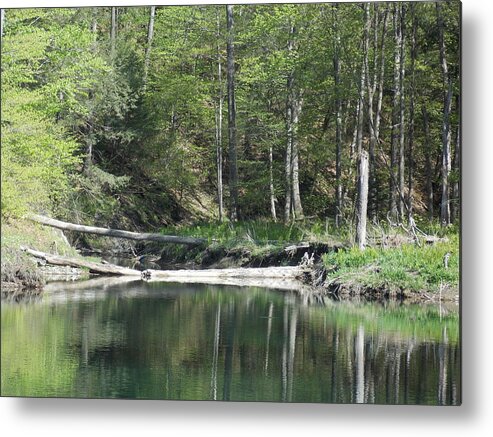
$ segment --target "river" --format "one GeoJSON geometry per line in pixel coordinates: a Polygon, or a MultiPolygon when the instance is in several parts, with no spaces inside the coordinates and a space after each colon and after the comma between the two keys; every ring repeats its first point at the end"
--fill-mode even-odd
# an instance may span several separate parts
{"type": "Polygon", "coordinates": [[[400,404],[455,405],[460,403],[460,360],[459,319],[457,307],[403,304],[396,302],[338,302],[327,299],[322,302],[309,302],[291,291],[279,291],[265,288],[180,284],[106,279],[77,283],[51,284],[40,296],[18,301],[3,299],[1,311],[1,389],[4,396],[207,400],[400,404]]]}

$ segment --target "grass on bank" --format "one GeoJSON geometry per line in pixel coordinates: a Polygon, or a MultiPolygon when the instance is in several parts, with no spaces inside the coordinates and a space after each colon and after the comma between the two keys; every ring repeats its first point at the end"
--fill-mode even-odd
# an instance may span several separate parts
{"type": "Polygon", "coordinates": [[[37,262],[30,256],[21,251],[19,247],[24,246],[38,250],[43,252],[54,253],[65,256],[74,256],[78,253],[63,239],[60,231],[23,220],[6,220],[2,219],[1,228],[1,282],[16,283],[26,287],[40,287],[44,282],[37,267],[37,262]]]}
{"type": "Polygon", "coordinates": [[[287,225],[270,221],[255,220],[235,223],[206,223],[183,227],[169,227],[162,233],[192,236],[206,239],[208,248],[220,248],[228,250],[242,249],[247,250],[254,256],[263,255],[301,241],[325,243],[331,246],[337,245],[345,248],[324,255],[322,261],[329,272],[328,279],[351,286],[367,287],[376,289],[438,292],[441,286],[458,288],[459,280],[459,229],[456,225],[444,229],[437,223],[420,223],[420,229],[428,235],[445,239],[429,246],[423,240],[421,246],[411,243],[402,243],[410,240],[402,228],[369,225],[368,234],[369,246],[364,252],[352,246],[353,236],[349,227],[335,228],[330,221],[302,221],[287,225]],[[381,239],[382,233],[392,242],[391,247],[383,248],[376,243],[381,239]],[[444,257],[449,252],[448,269],[444,264],[444,257]]]}
{"type": "Polygon", "coordinates": [[[457,234],[452,234],[447,237],[448,241],[428,245],[424,244],[420,247],[415,244],[405,244],[393,248],[369,247],[363,251],[356,248],[325,254],[322,261],[329,272],[328,279],[339,283],[350,284],[377,289],[394,289],[407,290],[412,292],[423,291],[438,292],[441,286],[458,288],[459,280],[459,238],[457,234]],[[445,266],[444,259],[447,253],[449,254],[448,267],[445,266]]]}
{"type": "Polygon", "coordinates": [[[348,237],[347,231],[341,229],[336,233],[333,227],[328,223],[321,221],[311,222],[294,222],[288,225],[281,222],[275,222],[268,220],[251,220],[234,223],[228,222],[206,222],[188,226],[178,226],[168,227],[160,232],[170,235],[191,236],[206,239],[206,246],[221,247],[230,250],[244,248],[259,252],[263,252],[267,250],[272,250],[301,242],[323,242],[329,244],[339,244],[348,237]]]}

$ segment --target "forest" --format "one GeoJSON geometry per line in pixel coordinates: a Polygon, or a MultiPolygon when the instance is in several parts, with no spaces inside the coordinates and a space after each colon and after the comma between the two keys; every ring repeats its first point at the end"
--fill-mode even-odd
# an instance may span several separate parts
{"type": "MultiPolygon", "coordinates": [[[[178,6],[11,9],[2,10],[1,160],[2,281],[6,281],[7,262],[18,264],[24,255],[17,253],[20,242],[49,253],[54,237],[25,218],[35,213],[82,225],[205,238],[211,246],[263,254],[283,245],[309,241],[345,249],[320,255],[322,262],[340,276],[360,268],[362,276],[349,279],[373,287],[391,283],[399,288],[441,290],[444,283],[457,290],[459,278],[460,179],[461,134],[460,129],[460,3],[456,1],[406,2],[178,6]],[[368,265],[380,266],[370,272],[361,270],[368,265]]],[[[70,234],[71,245],[96,248],[97,241],[70,234]]],[[[197,251],[185,249],[189,256],[197,256],[197,251]]]]}

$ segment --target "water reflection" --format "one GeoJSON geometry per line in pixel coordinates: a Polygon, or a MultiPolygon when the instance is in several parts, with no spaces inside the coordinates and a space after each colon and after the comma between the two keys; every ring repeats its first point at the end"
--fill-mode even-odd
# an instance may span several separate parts
{"type": "Polygon", "coordinates": [[[311,305],[291,292],[277,292],[268,289],[149,283],[138,281],[101,281],[79,289],[67,286],[45,293],[40,300],[21,305],[11,302],[2,302],[2,395],[29,396],[107,397],[118,398],[237,400],[451,405],[460,403],[460,359],[458,317],[454,308],[444,311],[434,307],[393,304],[328,302],[324,305],[311,305]]]}

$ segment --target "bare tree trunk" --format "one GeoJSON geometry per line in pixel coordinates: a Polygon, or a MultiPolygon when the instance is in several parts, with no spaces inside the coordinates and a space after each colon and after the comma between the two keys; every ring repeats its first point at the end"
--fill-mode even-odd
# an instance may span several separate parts
{"type": "Polygon", "coordinates": [[[343,202],[342,183],[341,179],[342,171],[342,107],[340,77],[340,64],[339,60],[340,42],[340,34],[338,26],[338,13],[337,15],[338,4],[333,4],[333,17],[335,40],[334,55],[333,59],[334,69],[334,80],[336,91],[336,204],[335,223],[336,227],[339,227],[342,221],[343,202]]]}
{"type": "MultiPolygon", "coordinates": [[[[290,97],[288,94],[288,101],[286,107],[287,138],[286,152],[285,163],[285,197],[284,220],[286,223],[290,221],[291,217],[292,195],[292,138],[293,136],[291,118],[292,120],[292,107],[289,101],[290,97]]],[[[289,77],[287,81],[291,80],[289,77]]],[[[288,89],[289,87],[289,81],[288,83],[288,89]]]]}
{"type": "Polygon", "coordinates": [[[238,196],[238,178],[236,140],[236,112],[235,89],[234,43],[233,36],[234,29],[233,5],[226,5],[227,17],[227,72],[228,94],[228,122],[229,144],[229,176],[230,198],[230,217],[231,221],[237,221],[239,217],[238,196]]]}
{"type": "Polygon", "coordinates": [[[98,23],[97,22],[97,18],[98,8],[94,7],[92,9],[92,15],[91,30],[92,35],[93,33],[93,38],[95,42],[97,38],[97,27],[98,23]]]}
{"type": "Polygon", "coordinates": [[[271,143],[269,146],[269,185],[270,195],[271,215],[274,222],[278,221],[277,220],[276,209],[276,201],[274,184],[273,167],[273,148],[271,143]]]}
{"type": "Polygon", "coordinates": [[[219,9],[217,12],[217,31],[216,35],[217,39],[217,54],[218,88],[218,102],[216,114],[216,156],[217,178],[218,211],[219,217],[219,221],[222,222],[224,213],[223,210],[223,179],[222,175],[223,167],[222,144],[222,133],[223,111],[223,102],[224,98],[223,94],[222,73],[221,57],[220,52],[220,47],[219,43],[220,39],[220,22],[219,9]]]}
{"type": "Polygon", "coordinates": [[[150,61],[150,56],[152,43],[154,32],[154,27],[155,15],[156,7],[151,5],[150,9],[150,13],[148,26],[147,43],[145,51],[144,72],[144,76],[143,80],[144,84],[144,89],[146,84],[147,80],[148,73],[150,61]]]}
{"type": "Polygon", "coordinates": [[[4,9],[0,9],[0,37],[3,37],[4,33],[5,14],[5,10],[4,9]]]}
{"type": "MultiPolygon", "coordinates": [[[[370,114],[371,137],[370,140],[370,170],[369,193],[369,205],[371,217],[376,218],[378,214],[378,196],[377,181],[375,163],[375,148],[379,141],[380,133],[381,117],[383,101],[383,90],[385,74],[385,36],[387,27],[388,7],[387,5],[384,10],[383,19],[381,40],[379,49],[380,55],[380,59],[378,83],[376,82],[377,68],[377,57],[375,54],[375,67],[373,93],[378,92],[377,107],[374,116],[370,114]]],[[[375,21],[375,53],[377,52],[378,28],[375,21]]],[[[373,94],[369,103],[369,107],[373,108],[373,94]]]]}
{"type": "Polygon", "coordinates": [[[359,163],[357,194],[356,213],[356,245],[362,250],[364,250],[366,245],[366,231],[367,215],[368,193],[368,181],[369,177],[368,156],[367,151],[362,150],[360,154],[359,163]]]}
{"type": "Polygon", "coordinates": [[[370,81],[370,71],[368,62],[366,65],[367,75],[368,73],[367,86],[368,100],[367,105],[369,124],[370,137],[369,148],[369,213],[372,218],[375,218],[375,201],[374,196],[375,192],[374,188],[375,172],[375,150],[376,142],[374,106],[374,99],[377,87],[378,65],[378,27],[379,19],[378,5],[376,2],[373,6],[374,10],[373,25],[373,77],[370,81]]]}
{"type": "Polygon", "coordinates": [[[452,82],[448,71],[448,67],[446,57],[446,52],[444,36],[444,26],[442,14],[442,5],[438,2],[436,3],[437,17],[437,23],[439,32],[440,50],[440,61],[442,70],[444,94],[444,105],[442,131],[442,154],[441,177],[441,184],[442,192],[440,212],[440,219],[442,227],[450,224],[450,219],[449,178],[451,167],[451,155],[450,151],[451,147],[451,140],[450,117],[452,97],[452,82]]]}
{"type": "Polygon", "coordinates": [[[48,226],[63,230],[100,235],[110,237],[128,239],[136,241],[153,241],[165,243],[170,243],[192,245],[198,245],[203,244],[206,240],[199,238],[174,236],[161,234],[149,233],[138,233],[136,232],[88,226],[65,222],[40,215],[32,215],[26,218],[32,221],[48,226]]]}
{"type": "MultiPolygon", "coordinates": [[[[285,222],[290,222],[293,203],[293,145],[294,137],[293,114],[293,102],[294,74],[292,70],[288,75],[287,84],[286,109],[286,121],[287,139],[286,148],[285,171],[285,189],[286,193],[285,198],[285,209],[284,214],[285,222]]],[[[290,25],[290,31],[288,43],[288,53],[294,51],[294,42],[292,37],[295,31],[294,26],[290,25]]]]}
{"type": "Polygon", "coordinates": [[[102,274],[141,277],[142,273],[141,271],[115,265],[111,264],[104,264],[87,260],[83,258],[73,258],[55,255],[34,250],[25,247],[21,247],[21,250],[37,258],[45,260],[49,264],[63,266],[79,267],[88,269],[90,272],[102,274]]]}
{"type": "Polygon", "coordinates": [[[411,223],[413,219],[413,194],[414,161],[413,157],[414,151],[415,106],[414,101],[416,93],[416,84],[415,63],[417,55],[416,39],[417,27],[417,20],[415,10],[415,4],[411,2],[412,26],[411,49],[411,64],[410,68],[411,74],[410,105],[409,114],[409,127],[408,150],[408,197],[407,201],[408,203],[407,207],[408,213],[408,222],[411,223]]]}
{"type": "Polygon", "coordinates": [[[298,133],[299,114],[300,114],[302,106],[302,97],[296,96],[292,102],[293,106],[292,113],[292,129],[293,133],[292,140],[292,186],[293,206],[295,219],[301,219],[304,217],[300,194],[299,175],[299,160],[298,133]]]}
{"type": "Polygon", "coordinates": [[[93,135],[91,135],[92,127],[89,127],[89,132],[86,139],[86,153],[84,159],[83,168],[82,172],[87,175],[92,165],[93,161],[93,135]]]}
{"type": "Polygon", "coordinates": [[[363,59],[361,73],[359,92],[359,109],[357,123],[356,150],[357,156],[360,156],[362,149],[363,135],[364,113],[365,107],[364,102],[365,88],[367,80],[367,67],[368,63],[369,41],[369,31],[371,23],[371,20],[369,12],[369,3],[365,3],[365,21],[363,45],[363,59]]]}
{"type": "Polygon", "coordinates": [[[111,11],[111,28],[110,32],[111,48],[111,53],[112,59],[115,55],[116,40],[117,24],[117,8],[112,6],[111,11]]]}
{"type": "Polygon", "coordinates": [[[405,197],[404,199],[405,176],[405,88],[405,11],[405,7],[401,2],[400,6],[401,10],[400,19],[400,31],[401,35],[400,42],[400,103],[399,130],[399,159],[398,174],[399,178],[398,199],[398,210],[399,220],[402,221],[404,217],[404,211],[405,207],[404,205],[405,197]]]}
{"type": "Polygon", "coordinates": [[[426,180],[427,208],[428,212],[428,218],[431,223],[433,221],[434,211],[434,204],[433,181],[433,176],[431,140],[430,134],[429,121],[428,113],[425,105],[422,105],[422,111],[423,121],[425,136],[425,150],[426,162],[425,166],[426,180]]]}
{"type": "MultiPolygon", "coordinates": [[[[460,220],[460,142],[461,138],[460,129],[460,122],[457,128],[456,139],[453,163],[452,167],[455,173],[455,178],[452,185],[451,214],[451,219],[452,223],[456,222],[459,217],[460,220]]],[[[457,106],[459,108],[459,101],[457,106]]]]}
{"type": "Polygon", "coordinates": [[[396,219],[398,215],[397,204],[398,197],[397,190],[398,172],[396,171],[398,166],[398,144],[399,130],[400,104],[401,99],[400,95],[401,89],[400,85],[401,59],[401,45],[402,39],[400,21],[399,4],[394,2],[393,19],[394,37],[395,41],[394,60],[394,90],[393,101],[392,122],[391,145],[390,180],[390,203],[389,208],[391,216],[396,219]]]}
{"type": "Polygon", "coordinates": [[[354,123],[354,128],[352,136],[352,141],[350,145],[350,166],[349,173],[351,176],[352,172],[352,164],[354,161],[357,140],[358,138],[358,126],[359,128],[358,120],[360,112],[360,99],[358,96],[357,102],[354,123]]]}
{"type": "Polygon", "coordinates": [[[367,152],[363,150],[362,143],[364,116],[364,97],[368,71],[367,70],[368,62],[369,40],[369,31],[371,23],[371,18],[369,12],[369,3],[365,3],[365,21],[363,47],[363,58],[359,97],[359,111],[357,125],[357,135],[356,146],[358,157],[358,174],[356,200],[356,243],[360,249],[364,250],[366,243],[366,229],[367,215],[368,195],[369,173],[369,161],[367,152]]]}

